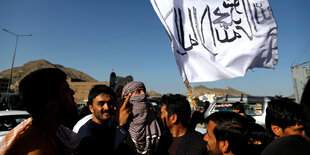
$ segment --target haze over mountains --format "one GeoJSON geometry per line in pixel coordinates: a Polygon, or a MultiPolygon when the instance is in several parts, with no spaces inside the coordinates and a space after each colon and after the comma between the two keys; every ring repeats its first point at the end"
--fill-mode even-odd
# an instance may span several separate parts
{"type": "MultiPolygon", "coordinates": [[[[72,68],[68,68],[58,64],[53,64],[43,59],[32,61],[31,61],[19,67],[17,67],[13,68],[12,79],[12,83],[16,89],[21,79],[30,73],[38,69],[45,68],[58,68],[64,71],[71,80],[73,82],[96,82],[98,81],[85,73],[81,71],[76,70],[72,68]]],[[[233,88],[229,87],[227,89],[213,88],[209,88],[205,86],[201,85],[200,85],[193,88],[193,94],[194,96],[198,96],[203,95],[207,93],[212,94],[222,94],[239,95],[243,94],[248,95],[248,93],[237,90],[233,88]]],[[[9,78],[10,76],[10,69],[8,69],[1,72],[0,73],[0,78],[9,78]]],[[[146,91],[149,95],[150,96],[159,97],[162,95],[161,94],[151,90],[146,91]]],[[[190,93],[183,94],[187,96],[190,95],[188,94],[190,93]]]]}

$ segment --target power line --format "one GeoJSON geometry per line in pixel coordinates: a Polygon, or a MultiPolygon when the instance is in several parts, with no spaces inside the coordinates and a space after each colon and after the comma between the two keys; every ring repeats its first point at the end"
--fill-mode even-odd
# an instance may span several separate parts
{"type": "MultiPolygon", "coordinates": [[[[293,62],[291,66],[294,66],[297,60],[303,56],[306,52],[308,49],[309,51],[310,45],[310,38],[303,47],[302,49],[297,56],[293,62]]],[[[304,64],[303,62],[302,64],[304,64]]],[[[301,65],[300,63],[299,65],[301,65]]]]}

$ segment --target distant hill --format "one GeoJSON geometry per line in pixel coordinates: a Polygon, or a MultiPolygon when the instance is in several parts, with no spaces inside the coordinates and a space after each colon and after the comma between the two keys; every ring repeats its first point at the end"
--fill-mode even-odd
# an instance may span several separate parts
{"type": "MultiPolygon", "coordinates": [[[[231,87],[226,88],[228,89],[213,88],[209,88],[205,86],[201,85],[199,85],[193,88],[192,89],[193,95],[197,97],[201,95],[203,95],[207,93],[210,94],[219,94],[226,95],[226,94],[238,96],[242,94],[246,95],[250,95],[248,93],[237,90],[231,87]]],[[[187,93],[183,95],[189,96],[191,94],[187,93]]]]}
{"type": "Polygon", "coordinates": [[[287,97],[291,99],[295,99],[295,94],[291,94],[293,95],[287,96],[287,97]]]}
{"type": "Polygon", "coordinates": [[[162,96],[162,94],[156,92],[151,90],[147,90],[147,93],[149,97],[156,98],[161,98],[162,96]]]}
{"type": "MultiPolygon", "coordinates": [[[[31,61],[27,63],[22,66],[13,68],[12,77],[12,83],[16,89],[20,81],[20,80],[30,73],[36,70],[43,68],[56,68],[60,69],[66,73],[69,79],[70,77],[71,81],[91,82],[97,82],[95,79],[88,75],[80,71],[75,70],[75,69],[65,67],[61,65],[57,64],[53,64],[43,59],[41,59],[39,60],[31,61]]],[[[10,78],[10,69],[9,69],[0,73],[0,78],[10,78]]]]}
{"type": "MultiPolygon", "coordinates": [[[[58,68],[64,71],[71,80],[69,81],[76,82],[99,82],[93,78],[85,73],[82,72],[71,68],[68,68],[58,64],[53,64],[43,59],[39,60],[31,61],[19,67],[17,67],[13,68],[12,81],[13,86],[14,84],[14,88],[17,88],[18,84],[19,84],[20,80],[30,73],[36,70],[43,68],[58,68]]],[[[191,90],[193,91],[193,95],[197,97],[201,95],[203,95],[207,93],[216,94],[221,94],[226,95],[224,94],[237,95],[242,95],[240,94],[248,95],[248,93],[243,92],[230,87],[226,89],[214,88],[209,88],[205,86],[201,85],[195,87],[191,90]]],[[[152,97],[159,98],[163,95],[152,90],[148,90],[147,93],[149,97],[152,97]]],[[[9,69],[0,73],[0,78],[9,78],[10,74],[10,69],[9,69]]],[[[129,76],[125,78],[128,78],[132,80],[133,80],[133,77],[129,76]]],[[[121,77],[117,77],[117,81],[120,82],[121,77]]],[[[189,96],[189,92],[183,95],[189,96]]],[[[78,92],[80,90],[74,90],[78,92]]],[[[86,91],[88,92],[89,87],[86,91]]]]}
{"type": "MultiPolygon", "coordinates": [[[[207,94],[220,94],[225,95],[227,94],[235,96],[240,96],[241,94],[245,95],[249,95],[248,93],[241,91],[235,89],[231,87],[226,88],[228,89],[213,88],[209,88],[205,86],[201,85],[199,85],[197,86],[192,88],[193,95],[196,97],[209,93],[207,94]]],[[[148,90],[147,93],[150,97],[161,98],[162,94],[155,92],[151,90],[148,90]]],[[[186,93],[182,95],[189,96],[190,96],[189,92],[186,93]]]]}

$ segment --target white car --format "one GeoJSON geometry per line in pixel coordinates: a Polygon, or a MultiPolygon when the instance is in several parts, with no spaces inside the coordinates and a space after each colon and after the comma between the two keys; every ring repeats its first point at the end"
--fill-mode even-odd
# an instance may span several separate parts
{"type": "MultiPolygon", "coordinates": [[[[276,97],[264,96],[245,96],[241,95],[243,96],[227,96],[219,97],[215,98],[214,102],[211,103],[208,108],[204,114],[204,118],[208,117],[210,115],[215,112],[222,111],[233,111],[233,104],[237,102],[241,103],[245,109],[246,116],[247,115],[249,115],[253,117],[256,121],[256,123],[264,127],[265,127],[265,123],[266,109],[268,105],[268,101],[269,102],[276,97]]],[[[203,134],[207,133],[206,132],[206,126],[196,126],[195,130],[203,134]]]]}
{"type": "Polygon", "coordinates": [[[249,115],[253,117],[256,121],[256,123],[262,125],[264,128],[265,124],[266,109],[268,105],[268,103],[275,97],[265,96],[245,96],[241,95],[243,96],[231,96],[217,97],[213,103],[211,104],[207,110],[204,115],[205,118],[211,114],[218,111],[232,111],[233,104],[237,102],[239,102],[244,105],[243,106],[245,110],[246,115],[249,115]]]}
{"type": "Polygon", "coordinates": [[[12,129],[20,123],[30,117],[29,113],[25,111],[17,110],[11,110],[9,111],[0,111],[0,140],[12,129]]]}

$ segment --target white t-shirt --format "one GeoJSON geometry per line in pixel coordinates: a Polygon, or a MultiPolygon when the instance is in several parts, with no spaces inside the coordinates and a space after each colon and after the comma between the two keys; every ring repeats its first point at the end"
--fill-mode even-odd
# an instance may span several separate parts
{"type": "Polygon", "coordinates": [[[92,114],[90,114],[86,116],[82,118],[82,119],[78,121],[76,125],[74,126],[73,131],[73,132],[78,133],[79,129],[89,120],[92,119],[92,114]]]}

